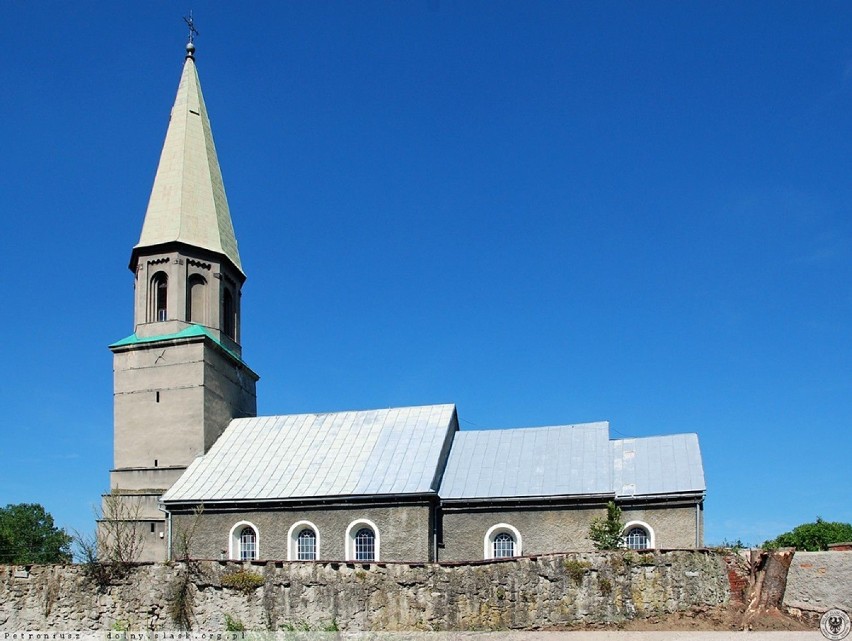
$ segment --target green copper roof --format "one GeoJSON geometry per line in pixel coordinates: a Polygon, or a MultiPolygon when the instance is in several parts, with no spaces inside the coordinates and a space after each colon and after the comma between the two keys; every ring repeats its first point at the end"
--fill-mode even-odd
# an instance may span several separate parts
{"type": "Polygon", "coordinates": [[[223,254],[242,272],[241,262],[209,121],[194,60],[191,56],[187,56],[179,85],[139,241],[133,250],[174,242],[179,242],[223,254]]]}
{"type": "Polygon", "coordinates": [[[238,362],[245,365],[244,361],[233,351],[227,347],[219,340],[206,328],[200,325],[194,324],[176,333],[152,336],[148,337],[138,337],[135,333],[110,345],[110,348],[122,347],[168,340],[205,336],[211,340],[238,362]]]}

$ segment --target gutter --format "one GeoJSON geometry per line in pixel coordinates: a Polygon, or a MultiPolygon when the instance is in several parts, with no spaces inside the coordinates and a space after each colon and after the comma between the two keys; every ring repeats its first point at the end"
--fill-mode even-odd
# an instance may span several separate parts
{"type": "Polygon", "coordinates": [[[427,493],[366,495],[311,497],[301,497],[293,499],[282,498],[260,499],[224,499],[220,500],[190,499],[178,499],[161,502],[162,510],[167,512],[169,508],[178,510],[183,509],[191,509],[200,504],[205,505],[205,511],[220,511],[224,512],[239,511],[253,508],[262,509],[272,506],[293,507],[339,507],[350,508],[354,505],[368,504],[372,507],[396,507],[400,505],[418,505],[427,504],[438,495],[432,491],[427,493]]]}

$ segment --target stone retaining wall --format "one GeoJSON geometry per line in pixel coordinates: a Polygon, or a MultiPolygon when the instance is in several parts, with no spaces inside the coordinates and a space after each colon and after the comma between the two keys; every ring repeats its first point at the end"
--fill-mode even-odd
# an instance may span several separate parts
{"type": "Polygon", "coordinates": [[[828,551],[830,552],[796,552],[788,572],[787,583],[783,604],[788,609],[794,611],[824,612],[832,608],[839,608],[852,613],[852,552],[828,551]]]}
{"type": "Polygon", "coordinates": [[[105,630],[126,625],[133,630],[174,630],[173,606],[185,596],[193,630],[223,630],[227,615],[250,629],[326,629],[387,631],[396,630],[436,630],[565,629],[575,625],[609,623],[684,610],[694,605],[716,606],[728,602],[730,591],[724,558],[704,550],[647,553],[618,552],[551,555],[494,562],[459,565],[380,563],[373,564],[276,562],[243,564],[223,561],[138,565],[124,578],[99,589],[80,566],[35,566],[28,568],[0,566],[0,630],[105,630]],[[183,581],[190,569],[195,579],[183,581]],[[244,590],[230,586],[247,584],[244,590]]]}

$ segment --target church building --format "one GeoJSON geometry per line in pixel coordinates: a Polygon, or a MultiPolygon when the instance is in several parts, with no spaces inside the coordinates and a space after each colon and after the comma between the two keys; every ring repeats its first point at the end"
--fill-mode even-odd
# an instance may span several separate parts
{"type": "Polygon", "coordinates": [[[143,532],[142,560],[173,559],[191,529],[189,552],[195,558],[262,559],[300,561],[467,561],[590,549],[589,524],[606,514],[606,504],[613,500],[623,511],[625,545],[631,548],[694,548],[703,546],[703,503],[706,489],[697,434],[611,439],[607,422],[509,429],[460,430],[456,406],[446,405],[257,417],[256,375],[243,359],[241,344],[241,288],[245,278],[197,71],[194,44],[190,42],[140,237],[129,258],[135,279],[134,334],[109,346],[114,355],[114,462],[107,499],[114,507],[104,518],[122,519],[143,532]]]}

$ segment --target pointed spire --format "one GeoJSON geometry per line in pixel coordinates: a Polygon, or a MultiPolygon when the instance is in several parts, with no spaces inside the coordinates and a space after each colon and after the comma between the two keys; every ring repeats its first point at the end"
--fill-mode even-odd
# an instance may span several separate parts
{"type": "Polygon", "coordinates": [[[242,273],[241,263],[211,129],[202,94],[194,57],[195,47],[191,40],[187,45],[184,66],[143,225],[139,243],[134,247],[131,268],[135,265],[138,249],[174,242],[202,248],[222,254],[242,273]]]}

